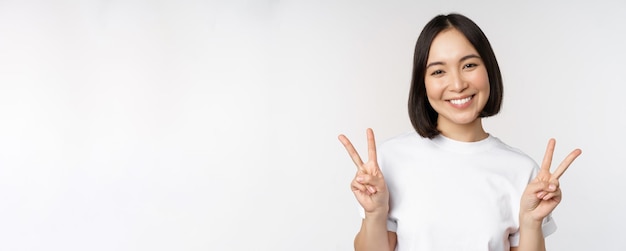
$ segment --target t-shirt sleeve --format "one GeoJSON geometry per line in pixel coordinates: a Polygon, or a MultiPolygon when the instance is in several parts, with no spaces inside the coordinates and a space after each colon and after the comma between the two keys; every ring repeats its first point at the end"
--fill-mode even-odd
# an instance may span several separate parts
{"type": "MultiPolygon", "coordinates": [[[[544,238],[550,235],[556,231],[557,227],[557,226],[551,215],[547,215],[549,216],[545,217],[542,223],[542,230],[544,238]]],[[[515,232],[510,234],[509,237],[509,241],[511,246],[514,247],[520,246],[519,245],[520,238],[519,229],[515,232]]]]}

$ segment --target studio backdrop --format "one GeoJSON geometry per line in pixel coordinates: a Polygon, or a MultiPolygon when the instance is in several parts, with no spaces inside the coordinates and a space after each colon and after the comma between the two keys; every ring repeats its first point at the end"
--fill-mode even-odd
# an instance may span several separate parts
{"type": "Polygon", "coordinates": [[[366,152],[365,128],[374,128],[378,142],[412,129],[406,107],[411,76],[413,48],[421,28],[435,15],[458,11],[477,22],[491,41],[504,77],[504,103],[500,115],[484,120],[486,130],[540,162],[549,137],[558,140],[554,159],[559,162],[575,147],[584,151],[561,179],[564,200],[553,213],[559,229],[547,239],[548,250],[622,250],[626,223],[625,182],[626,106],[622,100],[626,94],[626,4],[622,1],[350,1],[207,1],[89,0],[23,1],[1,0],[0,5],[0,250],[283,250],[350,250],[360,224],[356,203],[349,186],[356,169],[336,137],[343,133],[350,137],[359,151],[366,152]]]}

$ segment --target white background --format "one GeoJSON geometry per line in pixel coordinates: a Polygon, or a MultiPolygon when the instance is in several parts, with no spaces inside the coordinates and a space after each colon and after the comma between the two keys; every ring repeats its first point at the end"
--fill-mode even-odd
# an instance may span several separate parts
{"type": "Polygon", "coordinates": [[[356,169],[335,136],[345,132],[364,153],[366,127],[373,127],[379,141],[411,129],[406,109],[414,42],[423,26],[438,13],[461,12],[481,25],[494,47],[505,81],[505,96],[502,114],[485,120],[486,130],[540,162],[549,137],[557,138],[556,162],[578,146],[584,153],[561,179],[565,199],[553,214],[560,229],[546,241],[550,250],[622,250],[626,223],[624,195],[626,123],[624,98],[626,91],[626,4],[615,1],[446,1],[219,1],[22,1],[1,0],[0,5],[0,250],[350,250],[360,222],[349,184],[356,169]]]}

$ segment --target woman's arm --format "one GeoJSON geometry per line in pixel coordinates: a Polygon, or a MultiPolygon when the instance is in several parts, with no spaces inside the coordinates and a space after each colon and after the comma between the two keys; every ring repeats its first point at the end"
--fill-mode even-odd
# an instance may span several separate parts
{"type": "Polygon", "coordinates": [[[510,251],[545,251],[545,240],[543,235],[542,226],[542,221],[537,221],[529,219],[524,220],[520,218],[520,241],[518,247],[512,247],[510,251]]]}
{"type": "Polygon", "coordinates": [[[355,238],[354,243],[355,251],[380,251],[384,250],[391,251],[395,250],[397,237],[395,232],[387,231],[386,220],[387,222],[387,215],[378,217],[374,216],[364,218],[360,230],[355,238]]]}
{"type": "Polygon", "coordinates": [[[581,149],[576,149],[569,154],[558,167],[554,173],[550,173],[550,168],[555,145],[555,139],[550,139],[541,167],[537,176],[533,181],[528,184],[521,198],[519,219],[520,225],[520,242],[518,248],[511,248],[512,251],[546,251],[542,227],[543,219],[549,215],[556,207],[561,202],[562,196],[559,186],[559,178],[571,164],[581,153],[581,149]]]}
{"type": "Polygon", "coordinates": [[[386,250],[391,251],[395,250],[396,242],[396,234],[392,232],[387,232],[387,221],[389,209],[389,192],[381,170],[378,165],[375,140],[373,130],[367,129],[368,153],[369,160],[364,163],[350,141],[344,135],[340,135],[339,139],[346,149],[348,153],[357,167],[357,172],[351,184],[351,188],[358,202],[364,210],[365,216],[362,222],[361,228],[354,241],[355,250],[360,251],[368,251],[366,250],[379,251],[386,250]]]}

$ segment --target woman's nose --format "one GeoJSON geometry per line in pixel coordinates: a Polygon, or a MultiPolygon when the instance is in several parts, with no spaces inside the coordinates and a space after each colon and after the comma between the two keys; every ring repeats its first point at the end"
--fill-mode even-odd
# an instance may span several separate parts
{"type": "Polygon", "coordinates": [[[455,92],[459,92],[459,93],[463,91],[468,87],[468,83],[467,82],[464,78],[460,72],[455,72],[457,73],[452,74],[452,77],[450,86],[450,90],[455,92]]]}

